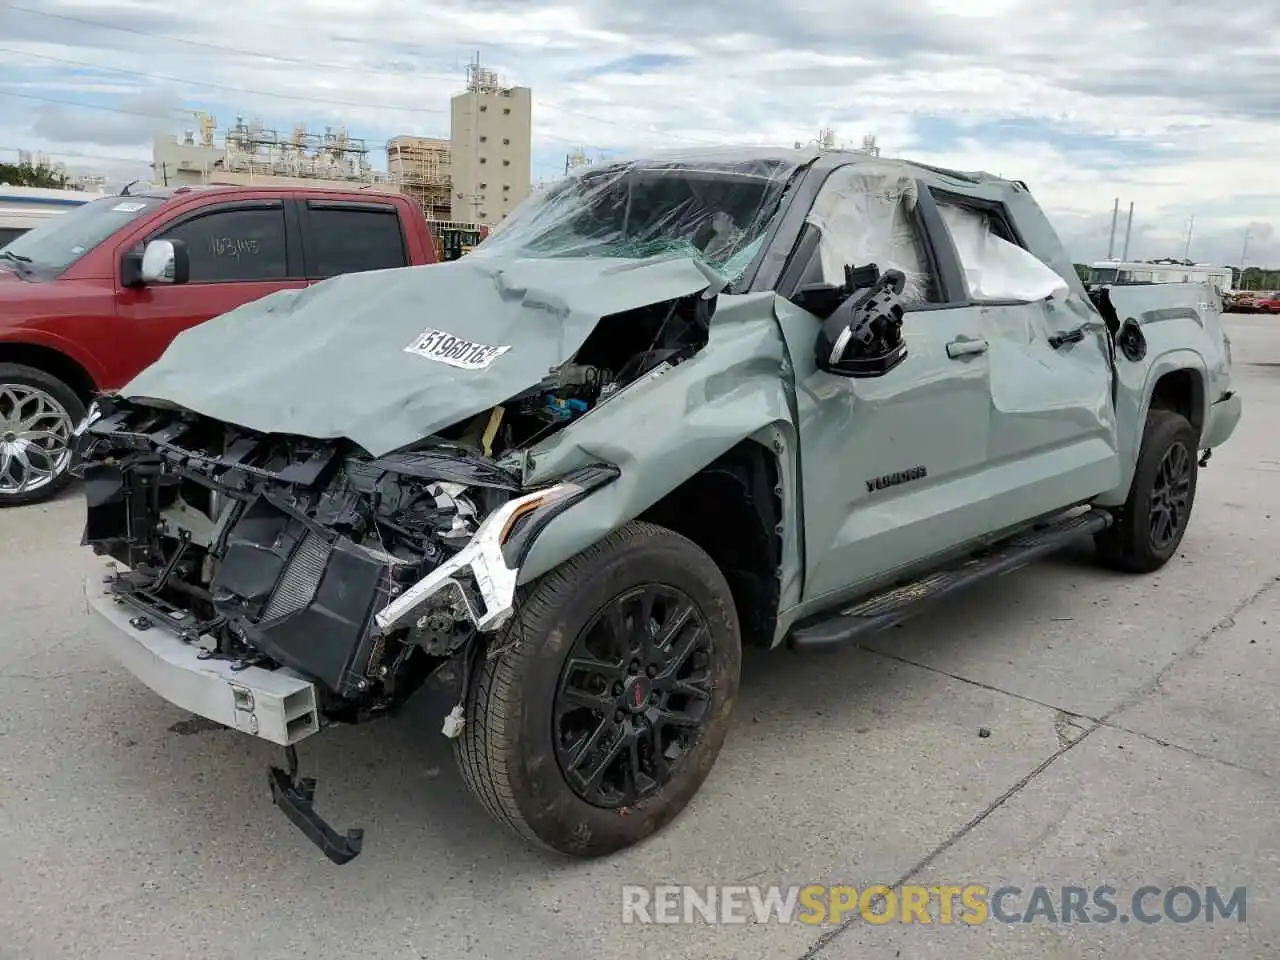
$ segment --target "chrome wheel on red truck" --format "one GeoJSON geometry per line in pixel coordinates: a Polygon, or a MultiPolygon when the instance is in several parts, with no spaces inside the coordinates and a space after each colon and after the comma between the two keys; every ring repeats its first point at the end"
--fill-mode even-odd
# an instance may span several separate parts
{"type": "Polygon", "coordinates": [[[48,500],[63,489],[72,479],[69,471],[73,457],[73,433],[75,426],[84,415],[83,405],[73,391],[57,379],[37,369],[15,364],[0,364],[0,506],[12,506],[48,500]]]}

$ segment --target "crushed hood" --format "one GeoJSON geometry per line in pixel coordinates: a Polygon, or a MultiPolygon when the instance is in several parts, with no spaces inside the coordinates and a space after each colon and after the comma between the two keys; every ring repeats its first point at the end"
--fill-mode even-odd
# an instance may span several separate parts
{"type": "Polygon", "coordinates": [[[570,359],[603,317],[684,296],[719,293],[724,279],[690,257],[640,260],[592,259],[514,259],[473,254],[458,260],[434,265],[336,276],[305,289],[276,292],[181,333],[158,360],[119,391],[126,399],[176,405],[248,429],[326,439],[346,438],[377,457],[401,448],[536,386],[554,367],[570,359]]]}

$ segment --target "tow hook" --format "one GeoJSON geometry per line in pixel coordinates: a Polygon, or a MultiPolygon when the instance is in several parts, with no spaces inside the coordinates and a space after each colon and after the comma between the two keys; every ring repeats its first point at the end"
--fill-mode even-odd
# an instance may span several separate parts
{"type": "Polygon", "coordinates": [[[1208,464],[1212,455],[1212,449],[1205,449],[1202,456],[1198,462],[1199,467],[1203,468],[1207,467],[1208,464]]]}
{"type": "Polygon", "coordinates": [[[350,828],[343,837],[314,811],[314,797],[316,782],[314,778],[297,779],[298,763],[295,746],[289,746],[285,749],[287,770],[272,765],[269,771],[269,781],[273,801],[285,814],[333,863],[340,865],[350,862],[362,851],[363,828],[350,828]]]}

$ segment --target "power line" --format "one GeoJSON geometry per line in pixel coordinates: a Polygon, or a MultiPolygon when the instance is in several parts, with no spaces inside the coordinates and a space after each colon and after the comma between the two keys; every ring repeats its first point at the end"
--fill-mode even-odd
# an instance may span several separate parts
{"type": "Polygon", "coordinates": [[[109,155],[62,150],[37,150],[33,151],[28,147],[20,147],[0,144],[0,151],[6,152],[25,153],[36,153],[56,158],[65,157],[137,164],[141,166],[149,166],[149,161],[135,157],[124,157],[109,155]]]}
{"type": "MultiPolygon", "coordinates": [[[[171,114],[133,110],[100,104],[92,104],[6,90],[0,90],[0,96],[19,98],[74,108],[95,110],[111,113],[177,122],[183,119],[176,110],[171,114]]],[[[538,134],[542,138],[572,144],[580,144],[579,141],[547,134],[538,134]]],[[[580,145],[589,146],[601,153],[608,154],[617,154],[616,150],[601,147],[591,144],[580,145]]]]}
{"type": "Polygon", "coordinates": [[[420,113],[443,114],[448,112],[441,108],[433,108],[378,104],[306,96],[302,95],[277,93],[255,89],[230,86],[176,77],[95,64],[89,62],[0,47],[0,52],[29,57],[74,66],[138,77],[149,80],[183,84],[250,95],[271,97],[324,104],[420,113]]]}
{"type": "MultiPolygon", "coordinates": [[[[83,18],[43,11],[10,3],[0,3],[0,6],[21,12],[107,30],[114,30],[150,39],[178,43],[226,54],[253,57],[276,62],[305,66],[312,69],[391,76],[403,79],[409,76],[421,79],[433,79],[455,82],[457,77],[413,71],[409,73],[318,61],[266,53],[146,31],[135,28],[103,23],[83,18]]],[[[623,121],[582,112],[540,99],[534,99],[536,104],[545,108],[597,122],[621,126],[630,126],[623,121]]],[[[664,133],[668,138],[706,145],[720,145],[720,141],[711,140],[670,133],[664,133]]],[[[567,138],[555,138],[568,142],[577,142],[567,138]]]]}
{"type": "MultiPolygon", "coordinates": [[[[197,40],[141,30],[136,28],[104,23],[83,18],[49,12],[10,3],[0,3],[0,7],[4,7],[20,12],[77,24],[127,33],[153,40],[163,40],[218,52],[251,57],[304,66],[314,69],[357,72],[379,75],[406,77],[403,72],[360,67],[246,50],[239,48],[197,40]]],[[[457,76],[420,73],[414,70],[412,76],[424,79],[438,79],[456,82],[457,76]]]]}
{"type": "Polygon", "coordinates": [[[182,118],[175,115],[139,111],[99,104],[91,104],[54,98],[8,90],[0,90],[0,96],[14,97],[59,105],[141,117],[152,119],[162,119],[176,122],[182,118]]]}

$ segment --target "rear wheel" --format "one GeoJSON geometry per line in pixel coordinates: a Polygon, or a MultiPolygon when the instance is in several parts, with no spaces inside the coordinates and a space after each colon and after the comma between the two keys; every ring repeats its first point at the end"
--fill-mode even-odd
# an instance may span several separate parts
{"type": "Polygon", "coordinates": [[[75,425],[85,416],[84,405],[74,391],[60,380],[39,369],[17,364],[0,364],[0,507],[34,503],[52,498],[70,482],[75,425]]]}
{"type": "Polygon", "coordinates": [[[1166,410],[1152,410],[1148,416],[1136,470],[1127,501],[1116,513],[1115,524],[1096,538],[1100,558],[1108,565],[1131,572],[1151,572],[1160,568],[1176,553],[1188,525],[1194,501],[1198,476],[1198,434],[1188,420],[1180,414],[1166,410]]]}
{"type": "Polygon", "coordinates": [[[467,784],[494,818],[528,840],[574,856],[597,856],[632,845],[662,827],[682,811],[710,772],[723,744],[738,686],[740,663],[739,629],[729,587],[715,563],[697,545],[667,529],[644,523],[631,523],[540,579],[522,598],[514,618],[493,645],[503,652],[478,664],[466,702],[466,722],[454,749],[467,784]]]}

